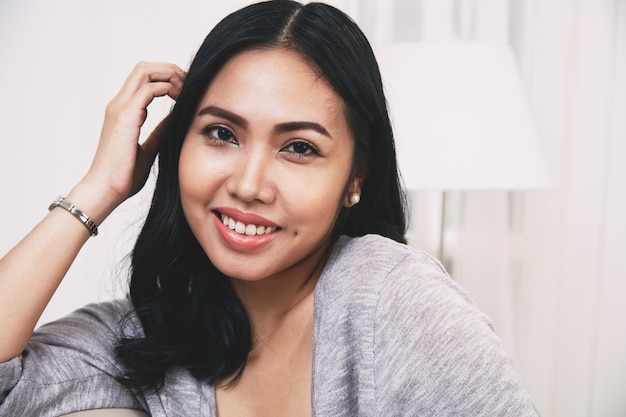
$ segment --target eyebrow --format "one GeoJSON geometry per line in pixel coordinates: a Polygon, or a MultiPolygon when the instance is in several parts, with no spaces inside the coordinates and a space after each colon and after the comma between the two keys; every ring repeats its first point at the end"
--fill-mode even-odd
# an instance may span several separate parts
{"type": "Polygon", "coordinates": [[[333,138],[326,129],[321,125],[319,123],[302,121],[297,121],[293,122],[289,122],[283,123],[277,125],[274,130],[278,133],[282,133],[303,130],[311,130],[326,136],[331,139],[333,138]]]}
{"type": "Polygon", "coordinates": [[[207,106],[198,112],[197,116],[200,116],[209,114],[229,121],[243,127],[247,126],[246,120],[240,116],[227,110],[214,106],[207,106]]]}
{"type": "MultiPolygon", "coordinates": [[[[284,133],[302,130],[311,130],[326,136],[332,140],[332,137],[328,131],[319,123],[306,121],[295,121],[291,122],[280,123],[273,128],[276,133],[284,133]]],[[[209,114],[229,121],[245,128],[248,124],[244,118],[234,113],[222,108],[215,106],[207,106],[199,111],[197,115],[201,116],[209,114]]]]}

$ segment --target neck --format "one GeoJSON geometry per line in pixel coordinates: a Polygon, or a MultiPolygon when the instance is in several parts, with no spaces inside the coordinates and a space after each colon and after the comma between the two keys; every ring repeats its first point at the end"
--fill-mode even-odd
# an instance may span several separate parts
{"type": "Polygon", "coordinates": [[[330,251],[330,244],[318,249],[316,254],[305,261],[295,265],[283,273],[256,281],[245,281],[232,279],[232,285],[248,314],[252,328],[253,341],[258,342],[265,340],[284,324],[288,318],[296,316],[302,318],[312,315],[312,309],[306,308],[313,305],[314,290],[325,265],[330,251]]]}

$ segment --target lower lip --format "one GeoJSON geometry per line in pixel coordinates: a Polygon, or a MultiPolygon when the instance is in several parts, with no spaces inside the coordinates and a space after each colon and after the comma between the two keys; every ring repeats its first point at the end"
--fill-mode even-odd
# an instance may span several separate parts
{"type": "Polygon", "coordinates": [[[218,215],[214,214],[214,222],[217,230],[224,242],[234,249],[240,251],[252,251],[260,249],[272,242],[277,235],[277,231],[267,234],[249,236],[240,234],[229,228],[225,225],[223,223],[218,215]]]}

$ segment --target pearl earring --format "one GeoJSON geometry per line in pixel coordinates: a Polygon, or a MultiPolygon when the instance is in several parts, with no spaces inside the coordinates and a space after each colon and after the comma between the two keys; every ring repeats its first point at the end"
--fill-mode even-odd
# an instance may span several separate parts
{"type": "Polygon", "coordinates": [[[352,193],[350,196],[350,207],[351,207],[359,203],[360,201],[360,194],[358,193],[352,193]]]}

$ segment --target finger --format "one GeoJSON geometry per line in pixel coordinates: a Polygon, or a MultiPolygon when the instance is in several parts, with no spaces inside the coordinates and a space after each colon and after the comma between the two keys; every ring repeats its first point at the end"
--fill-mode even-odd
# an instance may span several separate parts
{"type": "Polygon", "coordinates": [[[140,62],[135,67],[128,77],[125,84],[132,88],[133,87],[138,88],[142,83],[156,81],[168,81],[175,77],[180,79],[184,79],[186,75],[185,71],[176,65],[175,64],[158,62],[140,62]]]}
{"type": "Polygon", "coordinates": [[[180,79],[178,78],[174,80],[171,81],[173,88],[168,95],[174,100],[177,101],[180,93],[182,89],[184,79],[180,79]]]}
{"type": "Polygon", "coordinates": [[[129,108],[146,109],[149,104],[157,97],[168,96],[174,99],[179,95],[180,88],[168,82],[153,82],[148,84],[144,84],[133,96],[128,103],[129,108]]]}
{"type": "Polygon", "coordinates": [[[122,103],[116,100],[112,101],[107,107],[107,119],[114,121],[121,122],[121,126],[129,127],[135,129],[141,127],[145,119],[148,105],[157,97],[165,96],[176,97],[179,91],[177,87],[168,82],[153,82],[148,84],[144,84],[127,102],[122,103]]]}
{"type": "Polygon", "coordinates": [[[155,82],[170,82],[175,85],[182,86],[186,73],[180,68],[174,64],[164,63],[152,63],[142,62],[137,64],[123,85],[118,94],[118,98],[122,100],[127,100],[145,84],[155,82]]]}

